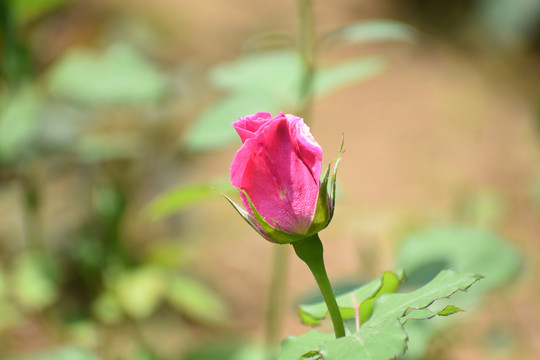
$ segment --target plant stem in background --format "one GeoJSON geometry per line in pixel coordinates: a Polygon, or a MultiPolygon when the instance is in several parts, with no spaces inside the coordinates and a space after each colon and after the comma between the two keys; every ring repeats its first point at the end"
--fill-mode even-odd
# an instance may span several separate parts
{"type": "Polygon", "coordinates": [[[268,299],[266,316],[265,343],[269,358],[274,359],[273,348],[278,345],[281,339],[281,332],[283,320],[287,276],[289,247],[276,245],[273,252],[272,269],[268,299]]]}
{"type": "Polygon", "coordinates": [[[299,50],[302,62],[304,66],[304,73],[302,77],[300,88],[300,103],[299,116],[303,118],[306,123],[310,123],[313,101],[313,84],[316,66],[315,61],[315,29],[313,5],[312,0],[298,0],[298,6],[300,18],[300,29],[299,50]]]}
{"type": "Polygon", "coordinates": [[[32,170],[26,169],[26,173],[22,173],[20,176],[20,181],[22,193],[23,217],[23,222],[24,234],[26,245],[26,249],[31,251],[38,252],[43,251],[43,247],[41,235],[41,222],[39,216],[40,201],[39,194],[39,189],[37,177],[32,170]]]}
{"type": "Polygon", "coordinates": [[[339,308],[332,288],[326,272],[323,256],[323,245],[317,234],[315,235],[292,243],[297,256],[306,263],[314,276],[329,311],[334,328],[336,338],[345,337],[345,331],[343,322],[339,308]]]}
{"type": "MultiPolygon", "coordinates": [[[[309,123],[313,104],[313,80],[315,72],[315,39],[313,5],[312,0],[298,0],[299,22],[300,20],[299,50],[304,68],[300,90],[300,94],[299,113],[306,123],[309,123]]],[[[287,274],[288,251],[288,247],[284,246],[275,246],[274,248],[269,292],[267,304],[265,339],[265,345],[268,350],[279,344],[284,313],[283,311],[285,298],[287,274]]],[[[271,350],[268,356],[272,356],[271,350]]]]}
{"type": "Polygon", "coordinates": [[[2,50],[3,56],[0,60],[0,80],[4,80],[9,85],[13,86],[18,85],[26,79],[31,78],[32,72],[32,68],[29,55],[25,48],[19,41],[17,34],[17,25],[13,10],[11,1],[0,1],[0,36],[3,40],[3,46],[2,50]]]}

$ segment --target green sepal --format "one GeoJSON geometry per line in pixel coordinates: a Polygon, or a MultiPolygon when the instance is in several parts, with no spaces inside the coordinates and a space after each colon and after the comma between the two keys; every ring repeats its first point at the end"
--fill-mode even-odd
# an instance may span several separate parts
{"type": "Polygon", "coordinates": [[[307,232],[307,236],[315,234],[322,230],[328,226],[333,216],[335,204],[335,199],[337,171],[337,167],[343,153],[344,139],[342,138],[338,154],[335,160],[329,163],[320,186],[314,217],[310,226],[307,232]],[[332,163],[335,163],[334,168],[332,172],[332,176],[330,176],[330,171],[332,163]],[[330,189],[328,189],[328,184],[330,184],[330,189]]]}
{"type": "Polygon", "coordinates": [[[330,215],[331,211],[330,206],[328,191],[327,190],[330,171],[330,163],[327,168],[319,189],[318,197],[314,215],[312,222],[306,234],[313,234],[317,233],[326,227],[327,227],[330,221],[330,215]]]}
{"type": "Polygon", "coordinates": [[[254,221],[255,221],[251,215],[239,205],[237,204],[225,194],[222,194],[229,202],[244,220],[258,233],[265,238],[268,239],[259,229],[256,225],[254,221]]]}
{"type": "Polygon", "coordinates": [[[334,214],[335,205],[336,189],[336,183],[338,166],[340,161],[341,161],[341,157],[344,151],[343,150],[344,142],[344,138],[342,135],[342,138],[340,146],[337,157],[334,161],[335,163],[330,181],[330,199],[331,203],[330,208],[331,208],[329,217],[328,221],[329,223],[332,219],[334,214]]]}
{"type": "Polygon", "coordinates": [[[240,190],[246,197],[247,200],[252,211],[256,221],[261,228],[264,233],[262,235],[260,229],[258,232],[265,238],[273,242],[281,244],[288,244],[308,237],[308,235],[302,235],[294,234],[281,230],[278,223],[274,221],[277,227],[270,225],[258,212],[252,202],[248,194],[244,190],[240,190]]]}

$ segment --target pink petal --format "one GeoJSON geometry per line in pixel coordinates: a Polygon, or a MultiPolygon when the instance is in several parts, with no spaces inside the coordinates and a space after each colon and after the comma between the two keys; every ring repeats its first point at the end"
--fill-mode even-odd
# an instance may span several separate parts
{"type": "MultiPolygon", "coordinates": [[[[231,166],[231,181],[234,186],[247,192],[258,212],[272,225],[279,224],[282,230],[297,234],[304,234],[312,222],[318,195],[319,186],[320,164],[316,165],[315,160],[322,157],[322,150],[307,140],[299,139],[305,129],[297,126],[290,126],[296,121],[284,117],[270,121],[255,137],[248,138],[236,155],[231,166]]],[[[247,201],[243,198],[246,209],[251,212],[247,201]]]]}
{"type": "Polygon", "coordinates": [[[241,117],[235,122],[232,123],[233,127],[235,128],[241,139],[243,143],[248,139],[256,136],[257,132],[271,121],[272,117],[270,113],[263,112],[259,112],[254,114],[241,117]]]}

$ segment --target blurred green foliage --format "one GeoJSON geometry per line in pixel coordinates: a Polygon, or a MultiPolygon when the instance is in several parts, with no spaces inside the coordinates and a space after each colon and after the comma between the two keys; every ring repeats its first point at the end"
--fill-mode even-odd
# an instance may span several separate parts
{"type": "MultiPolygon", "coordinates": [[[[484,278],[464,296],[456,295],[451,302],[465,309],[470,310],[479,307],[483,299],[493,290],[509,282],[516,277],[521,265],[521,258],[515,249],[506,240],[489,230],[480,228],[454,225],[434,227],[421,230],[406,237],[401,244],[398,254],[397,264],[405,269],[408,278],[407,285],[414,287],[421,286],[429,281],[442,269],[451,268],[460,271],[482,274],[484,278]]],[[[431,338],[437,333],[449,325],[452,319],[437,319],[429,322],[408,322],[404,327],[410,334],[408,351],[405,358],[410,359],[420,359],[425,354],[431,338]]]]}
{"type": "MultiPolygon", "coordinates": [[[[231,143],[236,139],[236,135],[230,131],[230,119],[235,119],[246,114],[264,111],[274,114],[280,111],[294,113],[295,107],[300,102],[302,78],[304,70],[301,59],[296,53],[289,51],[276,51],[246,56],[231,63],[218,65],[211,70],[209,75],[211,83],[217,88],[228,92],[227,96],[206,109],[195,122],[192,128],[187,132],[183,141],[189,150],[205,150],[214,149],[231,143]]],[[[384,67],[384,61],[377,57],[363,59],[351,60],[345,63],[319,69],[315,78],[314,91],[317,96],[321,96],[342,87],[368,78],[380,72],[384,67]]]]}
{"type": "Polygon", "coordinates": [[[0,99],[0,161],[5,162],[12,162],[25,158],[31,154],[32,150],[31,144],[35,141],[36,134],[40,125],[38,115],[42,107],[42,103],[39,95],[36,89],[30,86],[25,86],[12,93],[8,94],[0,99]]]}
{"type": "Polygon", "coordinates": [[[50,71],[48,75],[48,85],[52,95],[58,97],[84,105],[97,106],[104,106],[118,104],[129,104],[141,106],[148,104],[155,104],[167,94],[167,82],[165,74],[161,73],[156,67],[145,59],[134,49],[126,45],[115,44],[102,54],[97,54],[86,49],[72,50],[61,59],[50,71]]]}
{"type": "Polygon", "coordinates": [[[43,353],[44,354],[5,359],[8,360],[99,360],[100,358],[93,354],[87,351],[81,349],[70,347],[66,347],[51,351],[43,353]]]}

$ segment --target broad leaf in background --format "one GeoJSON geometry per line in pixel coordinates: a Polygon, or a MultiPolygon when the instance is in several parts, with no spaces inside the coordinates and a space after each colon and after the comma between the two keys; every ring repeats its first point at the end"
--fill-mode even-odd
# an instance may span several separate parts
{"type": "Polygon", "coordinates": [[[481,277],[480,275],[459,273],[449,270],[443,270],[430,282],[421,288],[408,293],[387,293],[376,299],[371,317],[361,325],[360,330],[341,339],[334,339],[333,335],[321,333],[315,330],[298,337],[290,337],[283,342],[282,350],[279,360],[316,359],[319,354],[326,360],[389,360],[394,358],[405,351],[407,347],[407,334],[402,326],[411,319],[427,319],[439,314],[444,316],[460,311],[454,307],[444,307],[438,310],[432,310],[433,304],[439,299],[449,297],[458,291],[466,290],[481,277]]]}
{"type": "Polygon", "coordinates": [[[59,288],[58,270],[52,259],[36,254],[27,253],[21,255],[16,259],[11,280],[10,287],[19,302],[28,309],[37,311],[42,310],[51,305],[57,300],[59,288]]]}
{"type": "Polygon", "coordinates": [[[225,146],[236,140],[235,136],[231,135],[230,124],[241,116],[262,111],[269,112],[274,114],[281,110],[278,104],[273,101],[272,97],[264,95],[264,92],[246,92],[244,93],[232,93],[228,96],[218,100],[203,110],[182,140],[184,146],[193,151],[205,150],[209,150],[225,146]]]}
{"type": "Polygon", "coordinates": [[[366,20],[352,23],[329,32],[322,36],[319,42],[322,45],[349,44],[371,42],[394,41],[412,41],[419,35],[413,27],[399,22],[388,20],[366,20]]]}
{"type": "Polygon", "coordinates": [[[516,276],[520,266],[520,258],[516,250],[503,239],[489,230],[456,226],[429,228],[408,236],[403,242],[399,250],[397,262],[399,266],[404,268],[407,274],[409,284],[420,286],[431,279],[443,268],[451,268],[458,271],[479,273],[485,276],[484,280],[476,286],[474,292],[475,296],[466,296],[473,303],[477,303],[482,295],[487,291],[510,280],[516,276]]]}
{"type": "Polygon", "coordinates": [[[167,92],[168,87],[166,76],[144,58],[134,49],[126,45],[116,44],[102,53],[82,49],[70,51],[64,58],[55,65],[48,75],[48,83],[51,93],[58,97],[67,99],[79,104],[92,106],[125,104],[132,105],[152,105],[163,99],[167,92]]]}
{"type": "Polygon", "coordinates": [[[336,65],[324,67],[319,70],[315,76],[314,91],[317,96],[323,96],[332,92],[339,90],[345,86],[349,86],[361,81],[365,80],[382,72],[385,68],[386,64],[382,58],[373,56],[364,58],[345,61],[336,65]]]}
{"type": "Polygon", "coordinates": [[[183,186],[169,190],[155,198],[143,211],[151,220],[154,220],[177,212],[194,203],[210,197],[214,195],[219,195],[219,192],[226,193],[234,190],[229,181],[226,180],[215,181],[215,184],[199,184],[183,186]]]}
{"type": "Polygon", "coordinates": [[[211,289],[200,282],[188,277],[176,275],[170,278],[166,291],[165,296],[169,303],[176,309],[186,316],[192,319],[203,323],[212,324],[219,324],[224,322],[227,318],[228,313],[226,306],[219,296],[211,289]]]}
{"type": "Polygon", "coordinates": [[[12,93],[8,93],[4,96],[0,98],[0,161],[13,161],[29,150],[39,125],[38,118],[41,106],[41,101],[35,89],[28,86],[19,89],[12,93]]]}
{"type": "MultiPolygon", "coordinates": [[[[406,270],[408,277],[408,284],[415,286],[420,286],[433,278],[441,268],[450,267],[459,271],[480,273],[486,277],[466,296],[456,296],[452,301],[469,310],[474,309],[488,291],[509,281],[518,274],[520,263],[520,258],[517,252],[503,239],[488,230],[476,228],[452,226],[429,228],[409,236],[403,241],[398,254],[398,264],[406,270]]],[[[425,352],[431,338],[435,332],[450,324],[453,319],[436,319],[429,322],[407,322],[405,327],[410,336],[409,348],[405,358],[412,359],[420,358],[425,352]]]]}
{"type": "Polygon", "coordinates": [[[10,358],[5,360],[100,360],[99,357],[85,350],[77,348],[71,347],[62,347],[54,350],[39,354],[23,356],[24,357],[10,358]]]}
{"type": "MultiPolygon", "coordinates": [[[[291,51],[275,51],[249,55],[230,63],[218,65],[209,72],[211,85],[228,93],[224,98],[209,106],[196,120],[182,140],[185,146],[190,150],[210,150],[236,141],[237,137],[230,129],[230,124],[239,117],[251,113],[263,111],[274,114],[282,110],[286,112],[298,104],[300,96],[300,85],[304,70],[302,62],[298,55],[291,51]]],[[[320,68],[316,75],[314,88],[317,95],[322,96],[345,86],[361,81],[381,72],[384,66],[383,59],[376,57],[351,60],[340,64],[320,68]]]]}
{"type": "Polygon", "coordinates": [[[143,266],[121,275],[115,287],[117,299],[122,309],[130,316],[136,318],[145,318],[151,315],[157,307],[165,291],[166,285],[164,279],[164,273],[159,268],[151,266],[143,266]]]}
{"type": "Polygon", "coordinates": [[[536,0],[480,0],[475,8],[476,21],[484,30],[482,41],[495,46],[510,48],[519,48],[527,41],[532,41],[537,34],[538,17],[540,16],[540,2],[536,0]]]}
{"type": "Polygon", "coordinates": [[[123,312],[120,304],[118,300],[116,295],[111,291],[106,291],[99,294],[92,304],[92,312],[95,317],[100,321],[105,324],[111,325],[119,323],[123,318],[123,312]]]}

